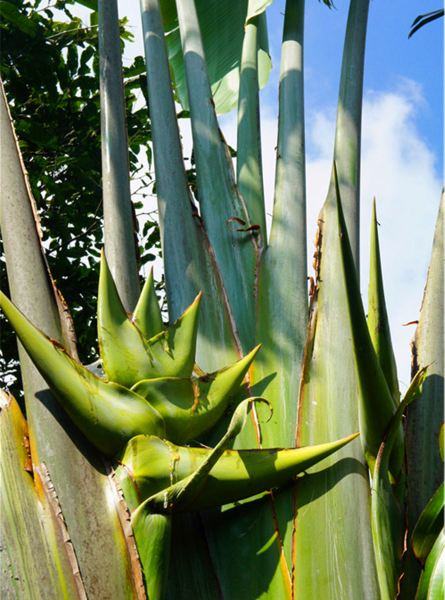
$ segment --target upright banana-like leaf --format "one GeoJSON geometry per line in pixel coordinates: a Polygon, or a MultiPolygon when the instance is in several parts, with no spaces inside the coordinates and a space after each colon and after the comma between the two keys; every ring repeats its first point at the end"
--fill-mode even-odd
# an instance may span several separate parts
{"type": "MultiPolygon", "coordinates": [[[[266,448],[280,445],[291,446],[295,445],[295,425],[302,357],[307,328],[308,305],[306,271],[306,230],[304,132],[303,66],[304,1],[288,1],[286,5],[282,45],[279,103],[278,141],[273,220],[269,242],[262,254],[258,289],[257,338],[262,344],[262,350],[252,369],[255,393],[263,395],[272,402],[273,414],[266,426],[261,428],[261,442],[266,448]]],[[[259,553],[252,568],[261,575],[244,583],[247,594],[253,597],[266,587],[274,597],[292,594],[293,550],[292,522],[294,511],[295,497],[293,489],[289,489],[267,499],[252,519],[248,543],[254,546],[266,544],[267,551],[259,553]],[[272,564],[279,565],[271,577],[272,564]],[[269,538],[275,540],[269,547],[265,541],[269,538]]],[[[239,520],[239,529],[229,528],[238,535],[245,526],[245,518],[239,520]]]]}
{"type": "MultiPolygon", "coordinates": [[[[214,253],[196,207],[192,203],[186,180],[172,91],[163,29],[158,0],[141,0],[141,7],[147,70],[148,92],[149,97],[157,194],[165,272],[166,288],[171,319],[177,318],[190,303],[199,291],[203,291],[205,296],[200,317],[200,328],[203,333],[198,337],[197,352],[201,368],[209,372],[223,364],[229,364],[239,357],[239,347],[231,311],[220,272],[215,260],[214,253]]],[[[169,581],[170,598],[175,598],[180,593],[188,591],[198,600],[219,596],[219,586],[200,519],[195,515],[178,515],[173,518],[173,542],[178,549],[172,559],[169,581]]]]}
{"type": "Polygon", "coordinates": [[[263,344],[263,350],[254,367],[254,379],[258,386],[256,392],[264,395],[273,403],[274,413],[271,421],[263,433],[263,443],[267,446],[281,444],[292,446],[295,442],[296,410],[304,342],[306,336],[308,307],[306,271],[306,209],[305,186],[303,69],[304,1],[288,1],[286,5],[282,49],[279,97],[279,119],[277,163],[273,220],[270,241],[262,256],[259,281],[257,327],[258,340],[263,344]]]}
{"type": "Polygon", "coordinates": [[[139,293],[139,283],[136,256],[136,247],[130,191],[127,132],[125,122],[124,95],[123,89],[121,53],[117,0],[98,0],[101,116],[103,209],[104,213],[104,238],[108,261],[121,298],[126,310],[134,310],[139,293]]]}
{"type": "Polygon", "coordinates": [[[443,475],[443,465],[440,453],[439,434],[444,418],[444,307],[444,214],[445,194],[442,193],[427,281],[413,347],[414,361],[414,371],[428,365],[428,376],[423,387],[422,399],[408,409],[406,442],[407,448],[408,496],[408,509],[409,522],[412,528],[425,506],[442,481],[443,475]]]}
{"type": "Polygon", "coordinates": [[[206,335],[198,337],[198,352],[201,367],[209,372],[221,364],[232,363],[237,354],[237,345],[233,329],[233,322],[219,271],[214,260],[214,254],[203,229],[196,209],[192,204],[187,185],[172,92],[164,35],[158,0],[141,0],[141,7],[147,70],[148,91],[152,124],[152,131],[157,193],[166,282],[166,288],[171,319],[176,319],[192,301],[198,292],[204,291],[205,297],[200,317],[200,325],[206,335]]]}
{"type": "MultiPolygon", "coordinates": [[[[296,598],[377,598],[379,593],[370,528],[368,476],[360,446],[356,442],[338,454],[335,462],[329,460],[323,472],[314,469],[312,481],[299,481],[296,493],[296,517],[293,531],[295,572],[293,581],[296,598]],[[317,576],[319,565],[323,565],[324,578],[317,576]]],[[[351,318],[349,312],[343,261],[340,248],[335,185],[333,177],[326,202],[320,215],[314,266],[316,271],[315,292],[311,308],[311,318],[306,345],[298,409],[297,445],[317,443],[323,439],[340,437],[346,433],[345,428],[358,429],[358,383],[354,363],[354,353],[351,341],[351,318]]],[[[363,60],[369,2],[351,0],[345,42],[337,119],[335,158],[341,161],[339,172],[341,195],[345,189],[348,196],[345,209],[349,229],[358,232],[358,192],[363,60]]]]}
{"type": "Polygon", "coordinates": [[[403,508],[399,503],[390,480],[390,465],[391,453],[396,442],[403,416],[407,406],[419,396],[420,390],[425,378],[425,369],[418,372],[393,417],[378,452],[373,477],[371,503],[371,516],[377,572],[380,590],[380,596],[382,600],[393,600],[397,595],[398,584],[401,576],[401,562],[403,551],[405,528],[403,508]]]}
{"type": "MultiPolygon", "coordinates": [[[[84,586],[89,596],[118,595],[124,598],[138,597],[139,570],[136,563],[132,563],[118,515],[110,499],[110,482],[103,472],[102,464],[93,450],[82,437],[73,431],[68,420],[48,389],[47,385],[20,345],[19,351],[29,429],[32,462],[36,465],[45,464],[55,490],[79,564],[84,586]],[[97,512],[97,506],[105,506],[104,510],[97,512]]],[[[11,295],[24,313],[55,339],[61,340],[61,329],[58,310],[40,243],[36,213],[15,137],[3,90],[0,99],[0,119],[2,146],[1,175],[1,226],[11,295]]]]}
{"type": "MultiPolygon", "coordinates": [[[[239,192],[243,198],[257,237],[262,245],[266,244],[267,238],[261,153],[260,110],[259,103],[258,62],[258,39],[260,27],[266,28],[265,13],[248,20],[244,28],[244,37],[241,58],[237,124],[237,184],[239,192]]],[[[249,6],[255,4],[257,0],[251,0],[249,6]]]]}
{"type": "Polygon", "coordinates": [[[208,78],[199,22],[194,0],[182,0],[177,3],[178,20],[182,43],[189,99],[194,151],[197,175],[197,193],[204,226],[215,254],[215,258],[222,277],[242,349],[246,351],[251,347],[255,328],[254,294],[256,274],[258,246],[251,232],[239,226],[240,221],[251,224],[246,208],[236,188],[231,160],[227,147],[218,126],[208,78]]]}
{"type": "Polygon", "coordinates": [[[399,399],[399,390],[396,364],[393,350],[384,294],[383,279],[378,234],[378,225],[376,211],[376,204],[374,198],[372,214],[371,229],[370,269],[368,299],[368,326],[373,346],[390,391],[397,403],[399,399]]]}
{"type": "MultiPolygon", "coordinates": [[[[283,167],[280,185],[286,183],[276,194],[277,217],[269,246],[263,253],[258,289],[259,307],[257,314],[257,337],[264,345],[251,371],[255,393],[265,395],[273,404],[273,414],[267,426],[261,427],[259,441],[266,446],[294,445],[295,410],[302,351],[306,330],[307,308],[307,292],[305,256],[305,218],[301,219],[301,210],[304,216],[304,160],[302,161],[303,134],[302,79],[302,57],[301,53],[303,18],[303,8],[299,3],[296,9],[290,2],[286,10],[286,31],[284,35],[280,109],[280,154],[278,160],[285,161],[288,172],[283,167]],[[280,227],[280,218],[289,220],[289,228],[280,227]]],[[[211,553],[225,596],[255,598],[267,591],[273,597],[286,597],[290,594],[292,571],[290,533],[286,545],[283,540],[287,529],[291,532],[293,512],[291,494],[282,492],[277,500],[270,494],[250,508],[234,508],[219,515],[205,516],[207,535],[210,541],[211,553]],[[240,536],[244,539],[247,547],[264,548],[263,552],[249,553],[239,545],[240,536]],[[240,563],[246,566],[242,575],[233,565],[240,563]],[[249,577],[249,572],[255,572],[256,577],[249,577]]],[[[246,448],[258,442],[255,438],[259,431],[258,425],[256,432],[246,427],[237,440],[237,447],[246,448]]]]}
{"type": "Polygon", "coordinates": [[[0,506],[2,516],[0,530],[0,538],[2,550],[2,573],[0,588],[2,598],[34,598],[38,597],[71,599],[78,598],[87,599],[75,554],[70,547],[65,525],[57,514],[57,498],[51,494],[47,481],[40,478],[38,473],[34,472],[29,451],[26,445],[29,441],[26,422],[15,399],[0,391],[0,428],[2,443],[2,457],[0,471],[0,506]]]}
{"type": "MultiPolygon", "coordinates": [[[[202,39],[208,67],[208,72],[215,108],[218,114],[226,113],[236,106],[240,84],[240,66],[244,38],[243,26],[263,13],[272,0],[239,0],[235,2],[228,0],[196,0],[196,7],[202,34],[202,39]]],[[[161,5],[167,37],[169,59],[172,69],[176,92],[179,100],[185,109],[189,108],[185,70],[174,0],[161,0],[161,5]]],[[[269,54],[266,21],[260,20],[258,32],[258,81],[261,88],[266,84],[271,68],[271,62],[269,54]]]]}
{"type": "MultiPolygon", "coordinates": [[[[348,233],[356,267],[359,273],[360,221],[360,155],[364,60],[369,0],[351,0],[350,5],[343,55],[335,138],[334,159],[337,166],[340,192],[344,209],[348,233]]],[[[334,182],[332,177],[330,194],[334,193],[334,182]]]]}
{"type": "MultiPolygon", "coordinates": [[[[298,482],[296,494],[296,516],[292,533],[293,562],[296,566],[292,581],[296,597],[307,598],[338,597],[359,597],[373,599],[379,595],[370,529],[368,477],[359,443],[352,445],[340,453],[335,463],[328,460],[328,467],[322,473],[314,470],[313,489],[309,487],[310,480],[298,482]],[[325,577],[317,577],[317,569],[322,563],[325,577]],[[314,538],[318,542],[311,547],[314,538]]],[[[351,341],[351,326],[339,238],[335,183],[333,177],[327,199],[320,216],[314,265],[316,280],[302,374],[296,431],[297,445],[317,443],[323,439],[343,436],[346,428],[358,429],[357,378],[351,341]]],[[[350,4],[342,66],[334,158],[339,161],[340,193],[347,193],[346,208],[348,232],[352,231],[356,265],[358,265],[358,187],[360,163],[361,112],[364,52],[369,2],[352,0],[350,4]]]]}

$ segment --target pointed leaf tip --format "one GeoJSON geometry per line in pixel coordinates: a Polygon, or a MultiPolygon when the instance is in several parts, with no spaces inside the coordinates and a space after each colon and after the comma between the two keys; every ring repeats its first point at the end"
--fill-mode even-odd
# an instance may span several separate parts
{"type": "Polygon", "coordinates": [[[378,231],[378,225],[376,207],[376,201],[374,197],[372,212],[370,244],[370,268],[368,298],[368,327],[372,343],[379,363],[394,401],[395,406],[398,404],[400,396],[395,358],[392,345],[391,336],[384,292],[382,266],[381,262],[378,231]]]}
{"type": "Polygon", "coordinates": [[[120,298],[105,256],[102,250],[98,294],[97,319],[98,337],[100,353],[103,363],[104,372],[109,380],[129,388],[137,380],[149,376],[150,361],[147,355],[141,334],[128,317],[120,298]]]}
{"type": "Polygon", "coordinates": [[[145,283],[133,314],[133,320],[141,332],[144,338],[149,339],[160,333],[164,329],[161,312],[156,294],[154,283],[153,269],[151,269],[145,283]]]}

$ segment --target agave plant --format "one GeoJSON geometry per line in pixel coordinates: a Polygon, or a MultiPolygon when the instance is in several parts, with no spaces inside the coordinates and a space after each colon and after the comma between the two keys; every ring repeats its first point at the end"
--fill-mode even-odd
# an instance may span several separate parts
{"type": "Polygon", "coordinates": [[[4,150],[1,224],[13,303],[2,293],[0,306],[19,338],[27,421],[12,398],[4,396],[1,422],[6,453],[2,466],[2,545],[7,554],[6,597],[85,598],[261,598],[442,598],[444,549],[441,441],[443,437],[443,199],[440,208],[430,269],[416,335],[413,380],[403,399],[400,395],[384,298],[375,206],[372,222],[370,278],[367,319],[360,294],[358,267],[360,137],[363,67],[368,1],[352,0],[346,32],[331,184],[318,224],[312,286],[307,293],[303,103],[303,1],[287,1],[284,21],[274,213],[270,236],[266,231],[259,140],[258,90],[268,71],[264,0],[234,3],[194,0],[141,0],[157,191],[170,325],[164,325],[150,275],[140,292],[134,249],[125,138],[117,12],[114,0],[99,3],[105,248],[101,261],[98,301],[99,364],[90,367],[79,364],[68,309],[51,279],[39,238],[38,223],[4,97],[0,106],[4,150]],[[197,180],[196,198],[187,187],[173,93],[190,113],[197,180]],[[215,111],[229,108],[238,101],[237,172],[234,176],[229,151],[220,132],[215,111]],[[232,40],[225,50],[215,42],[214,27],[222,38],[232,40]]]}

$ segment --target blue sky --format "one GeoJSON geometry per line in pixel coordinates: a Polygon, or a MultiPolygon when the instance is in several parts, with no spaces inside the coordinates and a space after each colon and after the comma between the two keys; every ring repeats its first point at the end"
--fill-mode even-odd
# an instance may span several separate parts
{"type": "MultiPolygon", "coordinates": [[[[440,193],[443,182],[443,19],[428,25],[408,40],[410,25],[417,15],[441,7],[441,0],[372,0],[370,8],[365,74],[362,149],[362,233],[362,293],[366,300],[367,285],[369,229],[372,196],[376,195],[387,302],[402,391],[406,389],[410,376],[410,343],[414,327],[403,327],[403,323],[417,319],[424,287],[440,193]]],[[[336,9],[330,10],[318,0],[306,0],[305,78],[308,208],[308,244],[314,238],[316,218],[326,193],[330,173],[342,48],[349,1],[335,0],[336,9]]],[[[285,0],[275,0],[268,10],[269,39],[273,66],[269,84],[261,93],[263,155],[268,211],[272,212],[276,129],[277,91],[282,16],[285,0]]],[[[143,52],[138,1],[119,0],[120,16],[128,16],[130,25],[135,35],[135,43],[127,47],[124,61],[143,52]]],[[[230,144],[236,146],[235,117],[233,113],[222,118],[222,127],[230,144]]],[[[184,153],[189,156],[190,133],[183,129],[184,153]]]]}

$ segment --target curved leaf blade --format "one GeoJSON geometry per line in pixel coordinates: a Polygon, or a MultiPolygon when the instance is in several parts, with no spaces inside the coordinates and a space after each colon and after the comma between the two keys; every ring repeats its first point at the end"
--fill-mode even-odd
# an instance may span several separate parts
{"type": "Polygon", "coordinates": [[[445,571],[445,532],[442,528],[427,558],[424,569],[420,578],[415,600],[442,600],[444,595],[445,571]]]}
{"type": "Polygon", "coordinates": [[[444,509],[445,505],[444,486],[443,482],[430,500],[421,514],[412,533],[411,544],[416,558],[424,564],[427,557],[438,535],[444,524],[444,509]]]}

